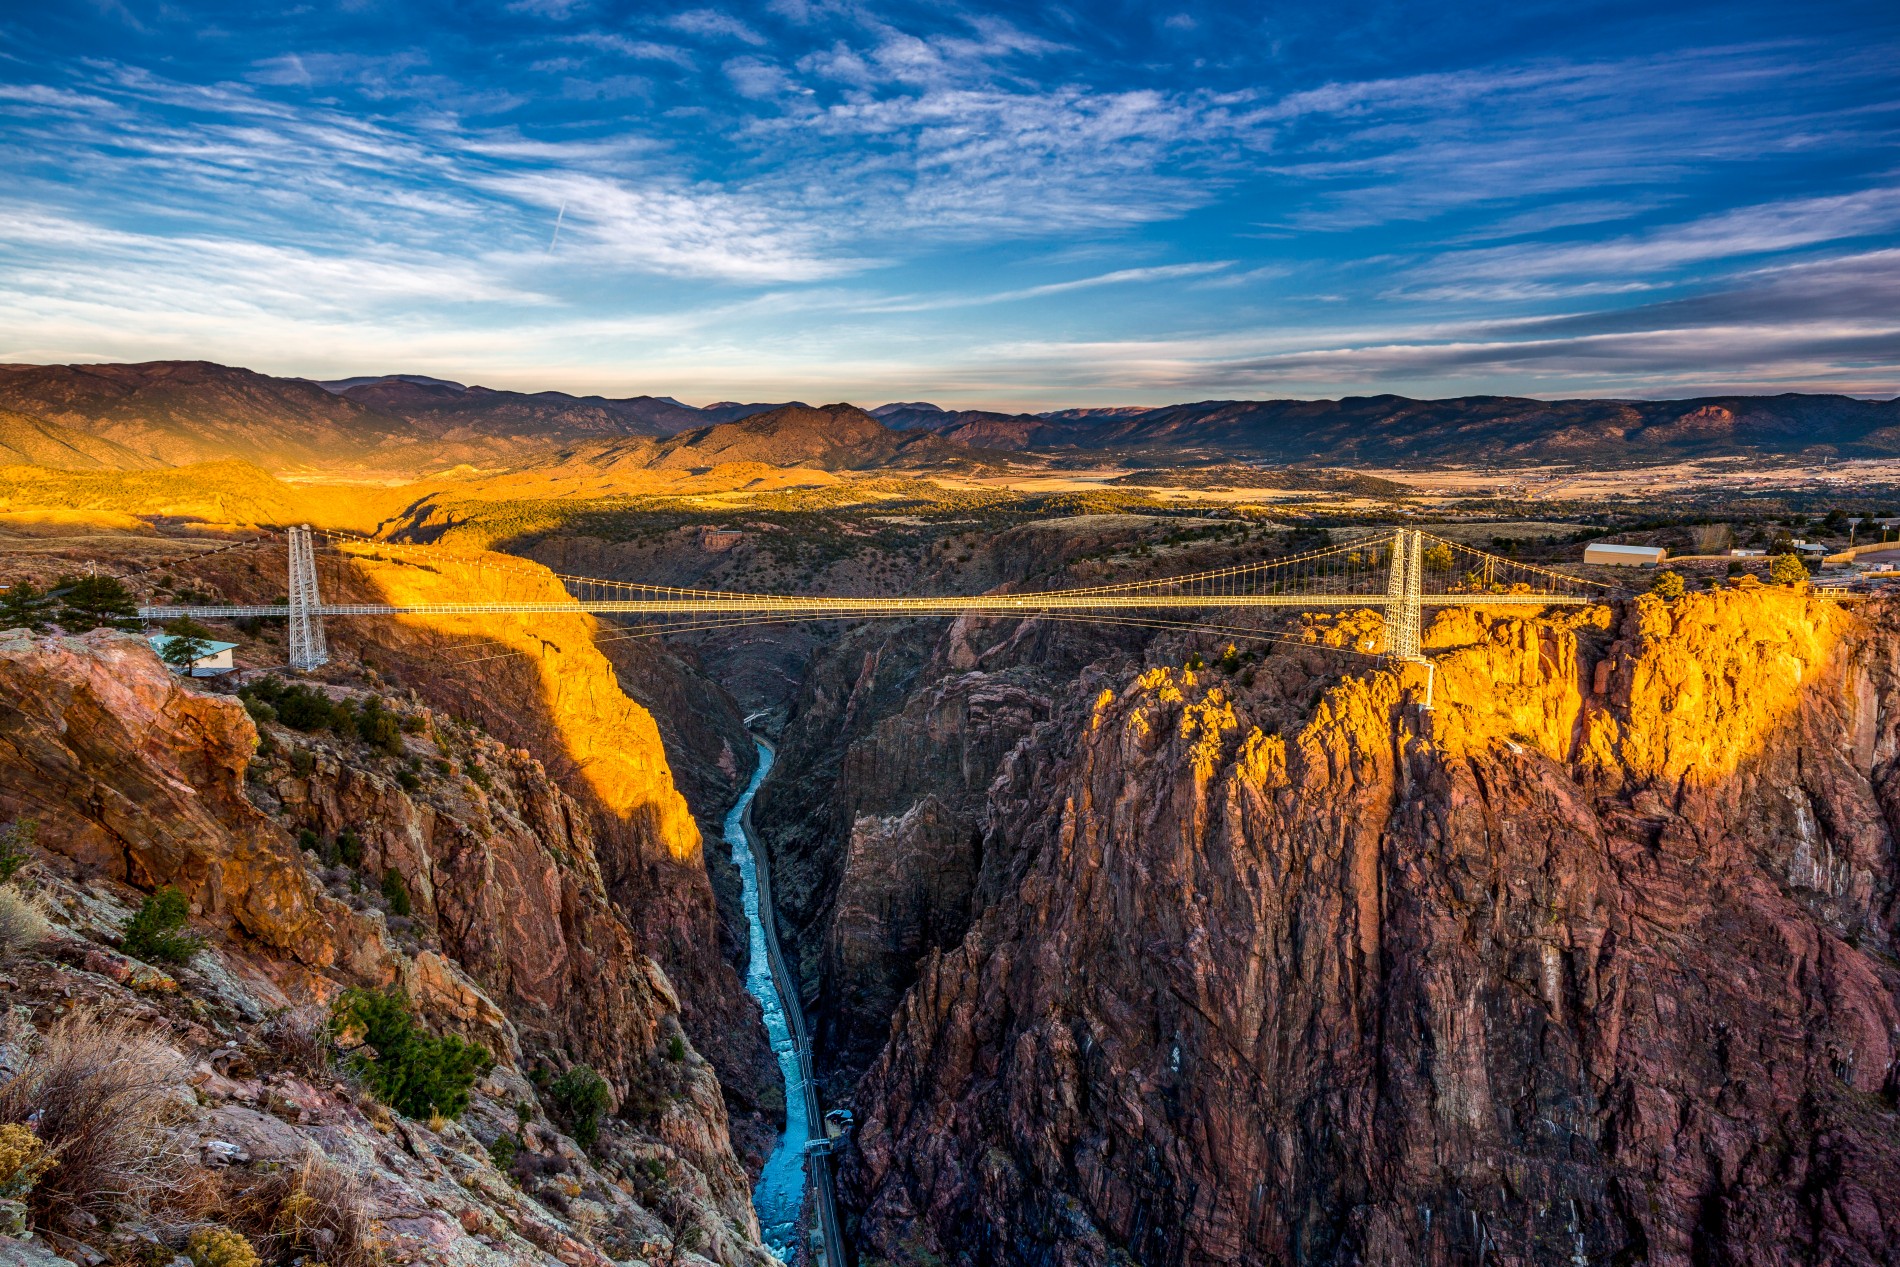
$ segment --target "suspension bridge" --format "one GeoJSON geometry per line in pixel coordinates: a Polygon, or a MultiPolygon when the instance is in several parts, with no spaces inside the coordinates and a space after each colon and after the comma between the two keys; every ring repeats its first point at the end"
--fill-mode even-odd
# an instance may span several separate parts
{"type": "Polygon", "coordinates": [[[471,601],[409,605],[322,602],[318,587],[314,539],[321,535],[341,544],[442,555],[441,550],[301,527],[290,527],[287,602],[268,604],[199,603],[140,607],[143,619],[268,617],[288,620],[291,668],[309,672],[329,659],[322,621],[329,618],[416,615],[516,615],[589,613],[633,618],[690,618],[694,628],[801,620],[849,620],[967,615],[1041,617],[1169,626],[1188,613],[1253,609],[1379,609],[1385,616],[1383,656],[1404,661],[1419,661],[1424,609],[1452,606],[1535,607],[1597,603],[1619,592],[1614,586],[1490,553],[1417,529],[1399,528],[1311,551],[1169,576],[1069,588],[964,595],[852,596],[764,593],[676,587],[554,573],[566,594],[534,601],[471,601]]]}

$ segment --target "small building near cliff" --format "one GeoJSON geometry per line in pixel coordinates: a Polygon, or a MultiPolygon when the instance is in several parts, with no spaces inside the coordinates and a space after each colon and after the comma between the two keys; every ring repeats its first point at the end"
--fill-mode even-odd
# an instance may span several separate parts
{"type": "Polygon", "coordinates": [[[1667,557],[1666,549],[1659,546],[1630,545],[1603,543],[1592,543],[1585,548],[1583,563],[1619,566],[1659,566],[1667,557]]]}
{"type": "Polygon", "coordinates": [[[722,552],[732,549],[743,541],[744,535],[741,531],[727,528],[706,526],[699,529],[699,544],[702,549],[709,552],[722,552]]]}
{"type": "MultiPolygon", "coordinates": [[[[204,654],[192,661],[189,667],[189,675],[195,677],[215,676],[232,671],[235,667],[231,654],[238,644],[218,641],[208,641],[203,644],[207,649],[204,654]]],[[[148,640],[155,651],[163,658],[166,647],[174,641],[172,635],[153,635],[148,640]]],[[[175,668],[174,671],[183,673],[183,669],[175,668]]]]}

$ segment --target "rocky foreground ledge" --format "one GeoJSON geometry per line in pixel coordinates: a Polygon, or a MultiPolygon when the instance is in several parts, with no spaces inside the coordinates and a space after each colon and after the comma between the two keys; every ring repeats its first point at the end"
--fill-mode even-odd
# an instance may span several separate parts
{"type": "MultiPolygon", "coordinates": [[[[352,733],[296,730],[169,674],[141,639],[111,632],[51,638],[14,630],[0,635],[0,825],[12,825],[23,864],[7,889],[40,912],[44,926],[0,940],[0,1082],[43,1075],[48,1052],[61,1044],[139,1084],[119,1105],[130,1149],[123,1192],[61,1197],[58,1177],[82,1160],[71,1152],[14,1205],[36,1234],[0,1239],[0,1262],[169,1262],[176,1254],[242,1267],[204,1237],[237,1233],[267,1262],[508,1264],[595,1267],[631,1262],[766,1264],[744,1172],[732,1152],[718,1079],[680,1027],[680,1002],[666,974],[643,953],[602,883],[589,820],[531,754],[412,701],[386,701],[394,726],[374,745],[352,733]],[[458,1117],[405,1117],[353,1080],[326,1023],[349,989],[401,993],[427,1032],[455,1035],[493,1054],[458,1117]],[[154,963],[126,952],[125,928],[152,893],[169,886],[183,895],[190,916],[180,934],[204,940],[184,964],[154,963]],[[582,1064],[600,1073],[607,1111],[594,1129],[555,1088],[559,1075],[582,1064]]],[[[368,691],[331,685],[326,698],[362,701],[368,691]]]]}

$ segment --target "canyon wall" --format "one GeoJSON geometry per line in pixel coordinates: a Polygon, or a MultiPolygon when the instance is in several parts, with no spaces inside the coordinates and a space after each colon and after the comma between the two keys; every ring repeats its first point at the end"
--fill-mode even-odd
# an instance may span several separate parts
{"type": "MultiPolygon", "coordinates": [[[[750,766],[748,752],[733,752],[729,779],[720,760],[744,731],[708,697],[713,688],[681,679],[660,656],[606,642],[627,675],[595,642],[612,634],[581,612],[518,616],[448,613],[326,622],[335,676],[366,681],[472,721],[510,746],[532,752],[585,817],[605,889],[640,950],[660,965],[677,992],[686,1033],[719,1071],[742,1157],[756,1171],[784,1114],[782,1091],[756,1003],[744,990],[733,910],[723,920],[713,892],[700,826],[679,790],[655,716],[630,696],[627,687],[645,688],[660,706],[686,705],[696,711],[673,718],[674,749],[687,760],[689,786],[702,795],[702,821],[722,811],[713,798],[750,766]]],[[[558,579],[536,563],[495,554],[352,545],[319,554],[320,586],[328,601],[417,605],[466,603],[477,594],[497,602],[568,601],[558,579]]],[[[282,581],[254,561],[233,563],[212,581],[223,594],[265,596],[282,581]]]]}
{"type": "Polygon", "coordinates": [[[1431,626],[1437,708],[1421,712],[1415,671],[1340,673],[1322,650],[1275,653],[1249,674],[1186,670],[1157,642],[1145,668],[1110,662],[1079,675],[1035,738],[1013,750],[988,788],[970,928],[957,946],[928,952],[855,1099],[861,1119],[843,1176],[865,1260],[980,1263],[1881,1263],[1900,1241],[1894,825],[1900,822],[1900,643],[1891,606],[1852,614],[1814,598],[1753,588],[1538,621],[1451,612],[1431,626]]]}
{"type": "MultiPolygon", "coordinates": [[[[237,1119],[280,1160],[312,1148],[370,1176],[376,1208],[431,1261],[605,1264],[608,1256],[657,1254],[688,1226],[705,1254],[722,1263],[763,1262],[746,1173],[732,1150],[719,1078],[687,1041],[679,986],[642,947],[638,927],[607,883],[599,814],[528,751],[415,702],[392,702],[400,736],[378,750],[353,733],[293,731],[171,674],[140,637],[102,631],[71,639],[9,632],[0,645],[0,820],[36,824],[29,884],[53,904],[60,949],[48,960],[29,959],[0,982],[20,1014],[42,1024],[78,1003],[126,1015],[218,1069],[199,1083],[199,1105],[237,1119]],[[270,1028],[284,1012],[318,1016],[348,986],[403,989],[429,1024],[484,1044],[500,1061],[471,1106],[470,1119],[491,1135],[514,1131],[542,1160],[515,1179],[546,1205],[523,1204],[474,1138],[453,1124],[413,1128],[434,1134],[417,1156],[457,1154],[476,1198],[431,1193],[402,1158],[383,1160],[378,1128],[331,1078],[286,1070],[279,1100],[231,1070],[283,1046],[270,1028]],[[110,950],[122,913],[157,885],[181,889],[210,945],[167,979],[110,950]],[[588,1063],[604,1074],[623,1117],[591,1157],[559,1138],[525,1076],[588,1063]],[[663,1193],[650,1177],[640,1200],[628,1176],[668,1175],[663,1193]]],[[[661,803],[633,824],[670,849],[697,845],[689,824],[668,826],[664,763],[633,787],[661,803]]],[[[366,699],[366,690],[331,685],[333,698],[366,699]]],[[[226,1139],[220,1165],[246,1149],[226,1139]]],[[[618,734],[641,738],[633,717],[618,734]]],[[[218,1134],[222,1117],[194,1128],[218,1134]]]]}

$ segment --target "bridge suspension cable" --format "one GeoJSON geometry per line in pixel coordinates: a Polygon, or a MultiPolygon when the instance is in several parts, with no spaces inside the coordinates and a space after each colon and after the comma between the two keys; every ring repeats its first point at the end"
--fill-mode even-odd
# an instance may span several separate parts
{"type": "MultiPolygon", "coordinates": [[[[1049,590],[906,596],[844,596],[764,593],[674,586],[554,573],[563,591],[558,597],[407,604],[323,603],[318,590],[313,537],[383,553],[416,552],[453,558],[451,551],[301,525],[289,529],[289,599],[283,604],[196,604],[140,608],[142,617],[289,617],[292,667],[307,670],[327,662],[323,618],[388,615],[529,615],[574,613],[690,620],[672,631],[787,621],[981,615],[1109,620],[1160,628],[1183,624],[1261,637],[1245,627],[1170,620],[1167,614],[1224,609],[1382,609],[1386,615],[1385,655],[1417,661],[1424,606],[1537,606],[1598,602],[1612,587],[1542,567],[1505,558],[1406,527],[1311,551],[1180,574],[1049,590]]],[[[513,574],[544,588],[549,572],[475,558],[464,559],[478,570],[513,574]]]]}

